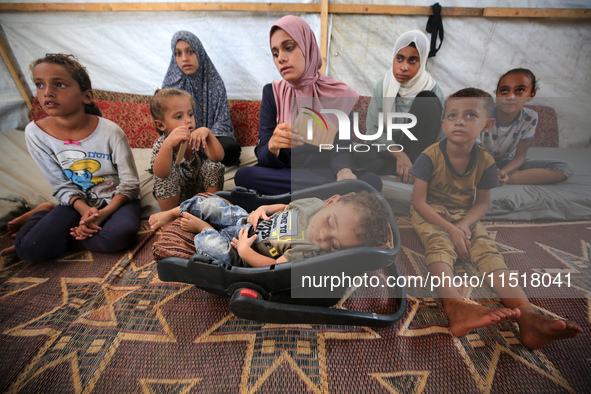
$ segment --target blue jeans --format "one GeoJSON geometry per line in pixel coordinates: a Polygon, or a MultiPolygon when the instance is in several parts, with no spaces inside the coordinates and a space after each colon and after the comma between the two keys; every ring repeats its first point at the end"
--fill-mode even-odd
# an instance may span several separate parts
{"type": "Polygon", "coordinates": [[[230,243],[233,238],[238,237],[240,229],[246,226],[249,213],[242,208],[231,204],[222,198],[212,197],[195,196],[181,203],[180,208],[180,213],[187,212],[215,227],[218,231],[211,229],[207,229],[195,235],[194,242],[197,253],[204,255],[217,260],[220,260],[232,265],[244,265],[243,261],[230,243]]]}

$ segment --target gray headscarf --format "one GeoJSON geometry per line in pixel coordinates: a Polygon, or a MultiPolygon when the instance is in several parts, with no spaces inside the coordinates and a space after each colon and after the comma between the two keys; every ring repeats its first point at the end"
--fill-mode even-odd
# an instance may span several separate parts
{"type": "Polygon", "coordinates": [[[195,102],[195,115],[196,127],[208,127],[215,136],[225,136],[234,138],[234,132],[230,118],[226,91],[224,83],[196,35],[187,31],[178,31],[173,37],[171,42],[172,56],[171,61],[161,88],[175,88],[190,93],[195,102]],[[186,75],[178,66],[175,56],[175,47],[179,40],[187,42],[195,52],[198,60],[199,66],[198,70],[192,75],[186,75]]]}

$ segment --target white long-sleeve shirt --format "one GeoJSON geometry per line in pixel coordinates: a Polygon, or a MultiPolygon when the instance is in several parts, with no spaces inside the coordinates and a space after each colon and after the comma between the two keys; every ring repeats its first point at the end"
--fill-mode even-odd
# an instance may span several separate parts
{"type": "Polygon", "coordinates": [[[44,131],[34,122],[29,123],[25,129],[25,137],[29,152],[53,187],[53,194],[61,205],[68,205],[71,198],[75,195],[83,197],[90,206],[100,206],[110,202],[114,195],[119,194],[125,195],[131,200],[139,198],[139,179],[134,159],[125,134],[117,124],[104,118],[98,117],[99,121],[93,133],[85,139],[78,141],[61,140],[54,137],[44,131]]]}

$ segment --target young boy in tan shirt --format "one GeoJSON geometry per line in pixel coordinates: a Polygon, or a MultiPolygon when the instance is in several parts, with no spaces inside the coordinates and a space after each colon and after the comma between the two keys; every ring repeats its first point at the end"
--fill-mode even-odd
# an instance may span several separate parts
{"type": "Polygon", "coordinates": [[[490,308],[465,301],[457,288],[444,281],[437,291],[449,320],[449,328],[453,335],[460,337],[466,335],[472,329],[516,319],[520,329],[521,340],[527,348],[538,349],[553,340],[572,337],[583,331],[578,325],[571,321],[555,319],[536,313],[520,286],[501,286],[501,278],[510,276],[502,256],[480,221],[489,209],[491,189],[499,185],[495,161],[485,149],[475,143],[479,135],[491,129],[496,121],[492,117],[493,99],[489,94],[479,89],[469,88],[456,92],[447,99],[442,124],[446,139],[430,146],[417,159],[411,171],[416,178],[413,189],[411,212],[413,225],[426,249],[425,260],[431,276],[454,277],[453,264],[458,257],[472,262],[486,278],[489,284],[501,299],[506,308],[490,308]]]}

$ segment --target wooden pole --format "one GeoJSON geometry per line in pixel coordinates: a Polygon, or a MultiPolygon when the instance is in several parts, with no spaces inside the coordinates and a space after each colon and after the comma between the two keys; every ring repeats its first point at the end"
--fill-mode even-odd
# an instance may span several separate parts
{"type": "Polygon", "coordinates": [[[320,45],[322,61],[321,73],[325,74],[327,65],[327,55],[329,39],[328,34],[328,18],[329,0],[321,0],[321,43],[320,45]]]}
{"type": "MultiPolygon", "coordinates": [[[[321,13],[324,0],[321,4],[277,3],[220,3],[216,2],[206,3],[173,2],[165,3],[24,3],[0,3],[0,12],[129,12],[150,11],[154,12],[171,11],[219,11],[252,12],[305,13],[321,13]]],[[[442,16],[467,17],[499,17],[510,18],[514,17],[525,18],[591,18],[591,9],[533,8],[514,8],[492,7],[485,8],[463,7],[444,7],[442,9],[442,16]]],[[[419,6],[356,4],[328,4],[328,14],[353,14],[402,15],[432,15],[431,6],[419,6]]]]}
{"type": "Polygon", "coordinates": [[[0,52],[4,61],[22,96],[30,111],[32,107],[32,98],[33,96],[16,63],[7,44],[0,33],[0,52]]]}
{"type": "Polygon", "coordinates": [[[308,13],[316,13],[320,12],[320,4],[278,3],[219,3],[215,2],[209,3],[171,2],[169,3],[143,3],[140,2],[136,3],[0,3],[0,12],[132,12],[149,11],[153,12],[172,11],[229,11],[254,12],[308,13]]]}
{"type": "Polygon", "coordinates": [[[483,14],[484,17],[502,17],[509,18],[513,17],[526,18],[591,18],[591,9],[544,9],[512,8],[485,8],[483,14]]]}

